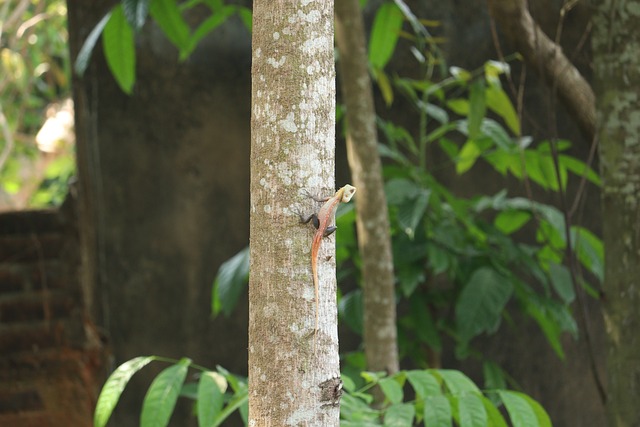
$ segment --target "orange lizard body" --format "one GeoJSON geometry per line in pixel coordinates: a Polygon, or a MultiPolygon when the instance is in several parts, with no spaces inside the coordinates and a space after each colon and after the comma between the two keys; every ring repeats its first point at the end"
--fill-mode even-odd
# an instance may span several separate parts
{"type": "Polygon", "coordinates": [[[337,229],[332,223],[337,207],[340,203],[346,203],[350,201],[356,190],[356,188],[348,184],[338,190],[332,197],[316,200],[324,203],[317,214],[313,214],[308,217],[300,216],[302,222],[306,223],[312,220],[317,230],[313,238],[311,250],[311,265],[315,295],[316,311],[314,335],[314,354],[316,346],[316,339],[319,321],[319,292],[318,269],[318,256],[320,247],[323,237],[327,237],[337,229]]]}

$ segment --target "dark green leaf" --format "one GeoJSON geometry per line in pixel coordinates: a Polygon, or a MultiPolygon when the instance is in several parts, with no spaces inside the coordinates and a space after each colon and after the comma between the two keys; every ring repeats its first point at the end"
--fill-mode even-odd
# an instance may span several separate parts
{"type": "Polygon", "coordinates": [[[221,265],[214,283],[212,297],[212,312],[214,316],[222,312],[225,316],[229,316],[235,307],[240,296],[246,287],[249,273],[249,248],[246,247],[221,265]]]}
{"type": "Polygon", "coordinates": [[[128,23],[136,32],[140,30],[144,24],[146,20],[147,16],[149,12],[149,7],[152,0],[121,0],[123,11],[128,23]]]}
{"type": "Polygon", "coordinates": [[[418,225],[422,220],[428,205],[430,194],[431,193],[422,189],[413,200],[408,200],[399,206],[397,218],[399,226],[404,233],[412,239],[414,238],[415,232],[418,225]]]}
{"type": "Polygon", "coordinates": [[[391,58],[398,40],[403,21],[403,15],[399,8],[393,3],[383,3],[376,13],[371,32],[369,46],[369,61],[374,68],[383,69],[391,58]]]}
{"type": "Polygon", "coordinates": [[[494,362],[487,361],[483,363],[483,373],[484,379],[485,389],[490,390],[504,389],[506,387],[506,383],[504,371],[494,362]]]}
{"type": "Polygon", "coordinates": [[[135,49],[133,31],[126,20],[121,6],[119,5],[113,9],[111,16],[104,29],[103,34],[103,43],[104,51],[108,66],[120,88],[127,94],[131,94],[135,80],[135,49]]]}
{"type": "Polygon", "coordinates": [[[137,372],[149,363],[154,360],[154,357],[137,357],[126,362],[121,365],[110,375],[102,389],[97,401],[94,416],[94,427],[104,427],[107,423],[123,391],[131,377],[137,372]]]}
{"type": "Polygon", "coordinates": [[[571,239],[579,261],[595,275],[602,283],[604,279],[604,250],[602,241],[592,233],[583,227],[573,226],[571,229],[571,239]]]}
{"type": "Polygon", "coordinates": [[[183,18],[175,0],[152,0],[150,12],[154,19],[170,41],[180,50],[185,49],[189,40],[190,30],[183,18]]]}
{"type": "Polygon", "coordinates": [[[87,67],[96,43],[102,33],[104,28],[111,17],[112,11],[110,11],[103,17],[90,33],[79,52],[76,59],[74,69],[79,76],[83,75],[87,67]]]}
{"type": "Polygon", "coordinates": [[[457,330],[460,341],[465,343],[475,336],[483,332],[493,333],[500,323],[502,311],[513,293],[513,286],[511,282],[491,268],[482,267],[475,271],[463,289],[457,302],[455,310],[457,330]]]}
{"type": "Polygon", "coordinates": [[[424,301],[416,296],[410,298],[411,315],[412,321],[414,325],[416,334],[421,341],[427,343],[432,350],[440,351],[442,346],[438,330],[432,318],[429,308],[424,301]]]}
{"type": "Polygon", "coordinates": [[[575,293],[571,276],[571,274],[565,266],[554,263],[550,263],[549,268],[549,272],[553,288],[563,301],[567,304],[572,303],[575,298],[575,293]]]}
{"type": "Polygon", "coordinates": [[[472,83],[470,88],[469,103],[468,128],[468,137],[472,140],[476,140],[479,138],[480,128],[486,112],[485,91],[485,87],[483,81],[477,80],[472,83]]]}
{"type": "Polygon", "coordinates": [[[355,290],[350,292],[341,298],[339,303],[338,310],[342,318],[349,327],[355,332],[362,335],[363,326],[362,290],[358,289],[355,290]]]}

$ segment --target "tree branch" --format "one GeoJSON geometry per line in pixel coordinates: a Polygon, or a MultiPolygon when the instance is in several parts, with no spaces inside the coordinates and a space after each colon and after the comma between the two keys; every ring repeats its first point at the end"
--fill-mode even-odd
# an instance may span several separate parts
{"type": "Polygon", "coordinates": [[[595,97],[590,85],[564,54],[560,46],[550,39],[534,21],[528,10],[526,0],[487,0],[491,16],[498,22],[506,38],[513,43],[528,65],[538,72],[553,89],[557,91],[558,96],[576,122],[586,139],[592,142],[595,132],[596,111],[595,106],[595,97]]]}

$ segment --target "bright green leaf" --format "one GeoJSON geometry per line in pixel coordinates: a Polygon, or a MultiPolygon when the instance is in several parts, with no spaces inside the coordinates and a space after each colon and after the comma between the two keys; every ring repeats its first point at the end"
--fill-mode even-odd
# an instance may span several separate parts
{"type": "Polygon", "coordinates": [[[451,406],[447,397],[440,395],[438,396],[429,396],[425,399],[423,416],[425,427],[452,427],[452,413],[451,406]]]}
{"type": "Polygon", "coordinates": [[[585,163],[573,157],[564,154],[560,154],[558,157],[560,165],[580,177],[585,177],[589,181],[597,186],[601,186],[601,181],[599,175],[590,167],[585,163]]]}
{"type": "Polygon", "coordinates": [[[504,210],[499,213],[494,220],[494,224],[498,230],[505,234],[509,235],[520,229],[531,219],[532,215],[530,212],[515,210],[504,210]]]}
{"type": "Polygon", "coordinates": [[[382,70],[386,65],[394,52],[403,22],[403,15],[399,8],[393,3],[383,3],[378,10],[374,19],[370,37],[369,48],[369,62],[375,69],[382,70]]]}
{"type": "Polygon", "coordinates": [[[486,101],[488,108],[501,117],[515,136],[519,136],[521,131],[520,128],[520,121],[511,101],[507,95],[501,87],[497,85],[489,85],[486,90],[486,101]]]}
{"type": "Polygon", "coordinates": [[[386,398],[393,404],[398,404],[402,402],[403,397],[403,393],[402,388],[398,382],[393,378],[384,378],[379,381],[379,385],[386,398]]]}
{"type": "Polygon", "coordinates": [[[391,106],[393,102],[394,98],[393,90],[389,79],[383,69],[378,68],[374,68],[373,75],[376,82],[377,83],[383,98],[387,107],[391,106]]]}
{"type": "Polygon", "coordinates": [[[479,394],[469,393],[458,397],[458,411],[460,423],[460,427],[486,427],[487,423],[487,414],[479,394]]]}
{"type": "Polygon", "coordinates": [[[150,13],[158,25],[163,31],[169,40],[180,50],[187,48],[190,34],[190,30],[183,18],[175,0],[153,0],[151,4],[150,13]]]}
{"type": "Polygon", "coordinates": [[[123,391],[131,377],[137,372],[149,363],[154,360],[154,357],[137,357],[126,362],[121,365],[110,375],[102,389],[97,401],[94,416],[94,427],[104,427],[107,423],[123,391]]]}
{"type": "Polygon", "coordinates": [[[490,427],[508,427],[508,426],[504,418],[500,412],[496,407],[490,400],[483,396],[482,397],[482,402],[485,408],[487,415],[488,422],[487,426],[490,427]]]}
{"type": "Polygon", "coordinates": [[[163,427],[168,425],[171,416],[180,393],[180,391],[187,374],[188,368],[191,362],[187,359],[182,359],[179,363],[163,370],[154,380],[150,386],[144,398],[140,420],[140,427],[163,427]]]}
{"type": "Polygon", "coordinates": [[[411,370],[406,372],[407,379],[419,397],[424,398],[431,396],[441,395],[442,393],[441,387],[437,380],[430,372],[423,370],[411,370]]]}
{"type": "Polygon", "coordinates": [[[415,409],[414,405],[405,403],[398,403],[390,406],[386,409],[384,419],[384,427],[401,427],[412,426],[415,415],[415,409]]]}
{"type": "Polygon", "coordinates": [[[539,427],[538,419],[533,409],[527,400],[523,398],[523,394],[511,391],[501,390],[498,392],[509,414],[509,416],[514,427],[539,427]]]}
{"type": "Polygon", "coordinates": [[[459,395],[467,393],[480,393],[479,388],[465,375],[462,372],[454,370],[441,369],[436,371],[443,380],[451,394],[459,395]]]}
{"type": "Polygon", "coordinates": [[[106,25],[103,32],[103,47],[108,66],[120,88],[127,94],[131,94],[135,80],[135,49],[133,32],[124,15],[122,6],[118,5],[113,10],[111,16],[106,25]]]}
{"type": "Polygon", "coordinates": [[[481,152],[477,144],[474,140],[470,139],[469,138],[460,151],[458,160],[456,164],[456,171],[458,174],[462,174],[470,169],[475,163],[481,152]]]}
{"type": "Polygon", "coordinates": [[[462,98],[456,99],[450,99],[446,101],[447,107],[457,114],[463,116],[467,116],[469,113],[469,101],[462,98]]]}
{"type": "Polygon", "coordinates": [[[223,406],[223,394],[226,390],[227,381],[220,373],[208,371],[201,374],[198,384],[198,394],[197,411],[198,425],[204,427],[208,427],[212,426],[214,421],[221,411],[223,406]]]}
{"type": "Polygon", "coordinates": [[[227,20],[227,18],[235,13],[236,9],[232,6],[225,6],[215,11],[201,23],[191,36],[188,41],[185,48],[180,51],[180,60],[182,61],[189,57],[200,41],[212,31],[227,20]]]}

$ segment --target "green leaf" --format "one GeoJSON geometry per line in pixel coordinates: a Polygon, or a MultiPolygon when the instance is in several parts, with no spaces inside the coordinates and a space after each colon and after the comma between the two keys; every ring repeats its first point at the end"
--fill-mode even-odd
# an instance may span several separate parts
{"type": "Polygon", "coordinates": [[[234,309],[240,296],[246,287],[249,273],[249,247],[246,247],[221,265],[213,285],[212,300],[212,312],[215,317],[221,312],[226,316],[230,315],[234,309]]]}
{"type": "Polygon", "coordinates": [[[524,398],[522,393],[504,390],[497,391],[498,392],[506,408],[512,423],[514,427],[538,427],[539,425],[537,416],[527,399],[524,398]]]}
{"type": "Polygon", "coordinates": [[[350,328],[355,332],[361,335],[363,331],[363,314],[362,291],[361,289],[356,289],[343,296],[340,300],[338,308],[341,317],[350,328]]]}
{"type": "Polygon", "coordinates": [[[403,15],[400,9],[393,3],[383,3],[376,13],[371,32],[369,46],[369,62],[375,69],[382,70],[386,65],[394,52],[403,22],[403,15]]]}
{"type": "Polygon", "coordinates": [[[121,365],[110,375],[102,389],[97,401],[94,416],[94,427],[104,427],[107,423],[123,391],[131,377],[137,372],[149,363],[155,359],[150,355],[149,357],[137,357],[126,362],[121,365]]]}
{"type": "Polygon", "coordinates": [[[418,193],[414,199],[406,201],[406,202],[399,206],[397,218],[398,220],[398,224],[402,231],[408,235],[412,239],[414,238],[416,229],[423,218],[429,202],[430,192],[423,190],[418,193]]]}
{"type": "Polygon", "coordinates": [[[521,396],[530,405],[534,412],[538,421],[538,427],[552,427],[552,423],[548,414],[545,410],[539,403],[529,396],[525,394],[521,393],[513,392],[521,396]]]}
{"type": "Polygon", "coordinates": [[[549,264],[549,272],[553,288],[563,301],[564,303],[569,304],[573,302],[576,296],[571,277],[571,272],[564,266],[553,262],[549,264]]]}
{"type": "Polygon", "coordinates": [[[120,88],[127,94],[131,94],[135,80],[135,51],[133,31],[126,20],[121,5],[117,5],[113,10],[111,16],[104,29],[103,34],[103,47],[108,66],[120,88]]]}
{"type": "Polygon", "coordinates": [[[209,427],[213,425],[214,421],[221,411],[223,404],[223,394],[226,390],[227,382],[223,376],[216,372],[209,371],[201,374],[198,384],[198,400],[197,409],[198,425],[204,427],[209,427]]]}
{"type": "Polygon", "coordinates": [[[518,116],[509,98],[502,88],[498,85],[489,85],[485,91],[487,107],[502,118],[512,132],[517,136],[521,135],[520,122],[518,116]]]}
{"type": "Polygon", "coordinates": [[[442,345],[436,325],[431,315],[429,308],[424,300],[415,295],[410,300],[411,319],[415,329],[415,332],[420,341],[427,343],[432,350],[441,351],[442,345]]]}
{"type": "Polygon", "coordinates": [[[249,32],[253,31],[252,30],[252,21],[253,15],[251,9],[250,9],[246,7],[239,6],[237,12],[241,20],[249,32]]]}
{"type": "Polygon", "coordinates": [[[549,316],[545,309],[541,307],[539,303],[535,303],[533,299],[529,298],[525,303],[526,304],[525,309],[528,314],[537,322],[543,332],[549,343],[560,359],[564,359],[565,356],[560,339],[562,331],[557,322],[549,316]]]}
{"type": "Polygon", "coordinates": [[[437,374],[441,376],[448,389],[451,394],[458,395],[468,393],[480,393],[479,388],[465,375],[462,372],[454,370],[441,369],[437,370],[437,374]]]}
{"type": "Polygon", "coordinates": [[[425,399],[423,416],[425,427],[451,427],[452,410],[449,401],[445,396],[440,395],[438,396],[430,396],[425,399]]]}
{"type": "Polygon", "coordinates": [[[503,309],[513,293],[513,286],[511,282],[491,268],[482,267],[473,273],[468,282],[464,287],[458,299],[455,309],[457,331],[459,339],[463,344],[468,342],[473,337],[483,332],[494,333],[500,322],[503,309]]]}
{"type": "Polygon", "coordinates": [[[469,393],[458,397],[458,411],[460,423],[460,427],[487,427],[487,414],[479,394],[469,393]]]}
{"type": "Polygon", "coordinates": [[[530,212],[515,210],[504,210],[499,213],[494,220],[494,224],[498,230],[505,234],[509,235],[520,229],[531,219],[532,215],[530,212]]]}
{"type": "Polygon", "coordinates": [[[602,241],[596,236],[588,230],[582,227],[574,226],[571,229],[571,239],[579,261],[588,269],[602,282],[604,281],[604,250],[602,241]]]}
{"type": "Polygon", "coordinates": [[[394,378],[388,377],[390,378],[384,378],[379,381],[379,385],[386,398],[393,404],[398,404],[402,402],[403,396],[403,391],[401,386],[394,378]]]}
{"type": "Polygon", "coordinates": [[[102,33],[104,28],[111,17],[112,11],[111,11],[106,14],[92,30],[82,46],[78,54],[75,62],[74,69],[77,75],[82,76],[84,73],[87,67],[96,43],[102,33]]]}
{"type": "Polygon", "coordinates": [[[122,9],[129,25],[137,32],[141,29],[145,22],[149,12],[149,8],[151,0],[121,0],[122,9]]]}
{"type": "Polygon", "coordinates": [[[144,398],[140,420],[140,427],[163,427],[168,425],[181,389],[187,374],[188,368],[191,363],[190,359],[182,359],[178,364],[164,369],[154,380],[150,386],[144,398]]]}
{"type": "Polygon", "coordinates": [[[468,129],[468,137],[473,140],[478,139],[481,125],[486,113],[485,91],[485,87],[483,82],[479,80],[472,82],[470,89],[469,102],[468,129]]]}
{"type": "Polygon", "coordinates": [[[469,113],[469,101],[465,99],[461,98],[451,99],[446,101],[447,107],[457,114],[463,116],[467,116],[469,113]]]}
{"type": "Polygon", "coordinates": [[[386,105],[388,107],[392,105],[394,97],[392,86],[390,81],[387,75],[382,69],[378,68],[373,68],[373,76],[379,88],[386,105]]]}
{"type": "Polygon", "coordinates": [[[456,171],[458,174],[462,174],[470,169],[475,163],[477,159],[481,153],[480,149],[477,144],[473,139],[469,139],[463,146],[460,151],[458,160],[456,164],[456,171]]]}
{"type": "Polygon", "coordinates": [[[493,390],[502,389],[506,387],[506,383],[504,371],[494,362],[487,361],[483,363],[483,372],[485,389],[489,390],[493,390]]]}
{"type": "Polygon", "coordinates": [[[485,118],[486,119],[482,120],[481,127],[482,134],[491,139],[494,144],[501,149],[508,152],[512,151],[516,146],[513,140],[506,131],[499,123],[494,120],[485,118]]]}
{"type": "Polygon", "coordinates": [[[508,427],[508,426],[504,418],[500,412],[492,402],[492,401],[483,396],[482,397],[482,402],[485,408],[487,414],[488,422],[487,426],[494,427],[508,427]]]}
{"type": "Polygon", "coordinates": [[[190,34],[190,30],[183,18],[175,0],[153,0],[151,4],[150,13],[158,25],[163,31],[169,40],[180,50],[186,49],[188,43],[190,34]]]}
{"type": "Polygon", "coordinates": [[[441,395],[442,393],[441,387],[438,381],[429,371],[423,370],[411,370],[406,372],[407,379],[417,394],[421,398],[425,398],[429,396],[434,396],[441,395]]]}
{"type": "Polygon", "coordinates": [[[585,163],[573,157],[564,154],[560,154],[558,157],[559,164],[576,175],[580,177],[585,177],[589,181],[595,185],[600,186],[602,185],[599,175],[590,167],[585,163]]]}
{"type": "Polygon", "coordinates": [[[401,427],[412,426],[415,415],[415,409],[414,405],[405,403],[390,405],[385,412],[384,421],[384,427],[401,427]]]}
{"type": "Polygon", "coordinates": [[[231,6],[225,6],[215,11],[203,22],[198,27],[191,36],[188,41],[185,48],[180,51],[180,61],[185,60],[195,49],[200,41],[207,35],[216,28],[227,20],[227,18],[235,13],[235,7],[231,6]]]}

